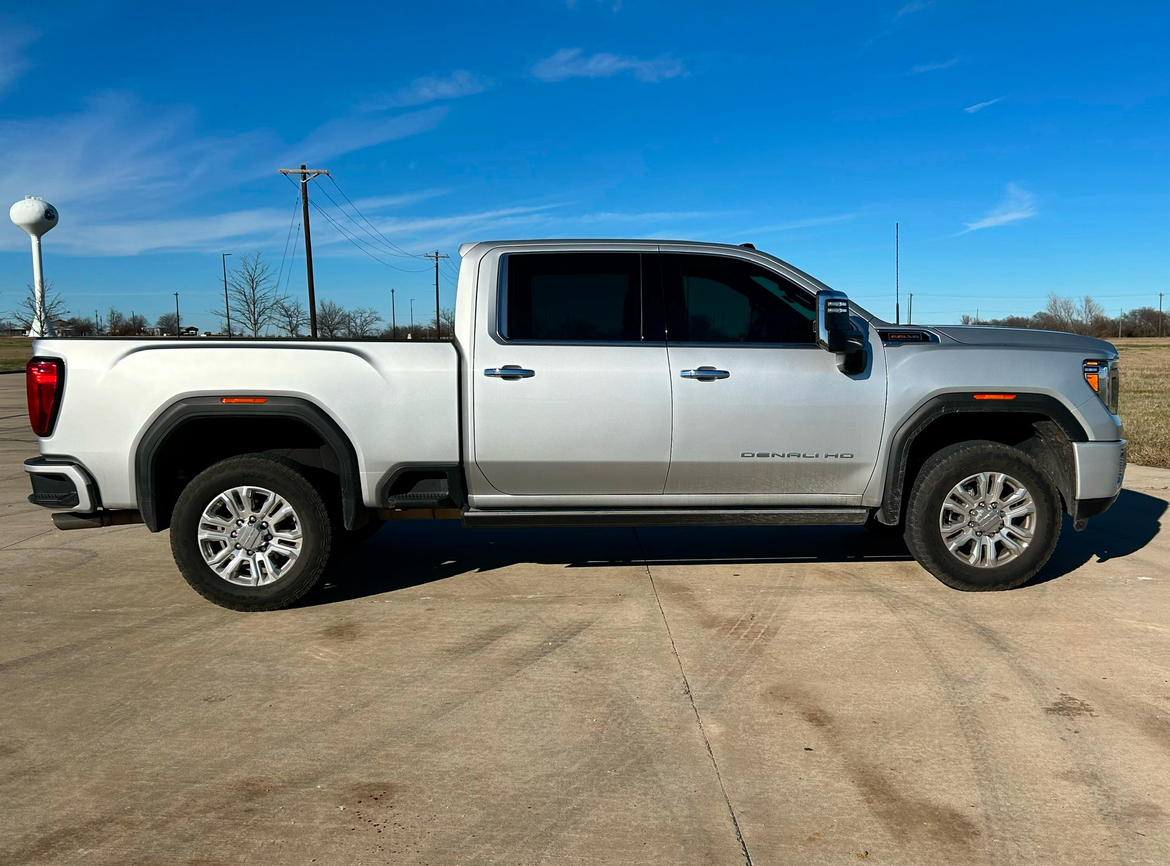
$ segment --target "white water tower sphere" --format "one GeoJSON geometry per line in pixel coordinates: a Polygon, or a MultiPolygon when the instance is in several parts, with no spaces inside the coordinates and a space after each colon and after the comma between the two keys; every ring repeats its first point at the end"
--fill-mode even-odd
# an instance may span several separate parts
{"type": "Polygon", "coordinates": [[[39,198],[27,195],[24,199],[13,204],[10,210],[10,218],[13,223],[30,235],[40,237],[56,226],[58,219],[58,213],[55,207],[39,198]]]}
{"type": "Polygon", "coordinates": [[[32,250],[34,281],[34,313],[30,326],[30,337],[56,336],[52,324],[48,319],[44,305],[44,286],[40,238],[58,223],[58,210],[50,204],[37,197],[27,195],[23,200],[16,202],[10,209],[10,218],[14,224],[30,235],[32,250]]]}

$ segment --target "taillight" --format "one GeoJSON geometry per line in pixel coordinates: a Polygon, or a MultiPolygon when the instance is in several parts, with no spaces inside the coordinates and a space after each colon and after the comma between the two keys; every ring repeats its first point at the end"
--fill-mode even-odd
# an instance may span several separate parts
{"type": "Polygon", "coordinates": [[[27,399],[30,423],[37,436],[44,437],[51,434],[59,407],[60,389],[63,383],[63,362],[59,360],[33,358],[26,366],[26,379],[27,399]]]}

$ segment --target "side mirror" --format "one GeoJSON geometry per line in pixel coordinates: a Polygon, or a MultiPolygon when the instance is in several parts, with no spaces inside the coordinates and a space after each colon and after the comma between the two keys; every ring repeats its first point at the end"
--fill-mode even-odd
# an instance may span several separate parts
{"type": "Polygon", "coordinates": [[[844,292],[823,289],[817,293],[817,344],[821,349],[838,354],[838,365],[842,372],[853,373],[859,372],[865,365],[865,335],[853,322],[850,316],[848,299],[844,292]]]}

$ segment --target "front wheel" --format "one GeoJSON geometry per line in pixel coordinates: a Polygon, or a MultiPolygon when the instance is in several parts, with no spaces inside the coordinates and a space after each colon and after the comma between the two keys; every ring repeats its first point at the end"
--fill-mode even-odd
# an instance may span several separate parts
{"type": "Polygon", "coordinates": [[[914,559],[946,585],[964,591],[1012,590],[1028,581],[1047,563],[1058,541],[1061,525],[1060,495],[1030,457],[1016,448],[989,441],[970,441],[950,446],[933,455],[923,466],[913,486],[907,510],[905,539],[914,559]]]}
{"type": "Polygon", "coordinates": [[[218,605],[240,611],[274,610],[290,606],[306,594],[320,579],[330,558],[331,536],[329,512],[319,493],[290,460],[247,454],[218,462],[197,475],[182,492],[173,512],[170,531],[172,552],[182,575],[198,593],[218,605]]]}

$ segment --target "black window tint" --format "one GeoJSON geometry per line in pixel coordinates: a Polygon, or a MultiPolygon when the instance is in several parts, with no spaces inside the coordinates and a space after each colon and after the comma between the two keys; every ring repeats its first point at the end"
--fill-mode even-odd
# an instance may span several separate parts
{"type": "Polygon", "coordinates": [[[555,253],[551,254],[511,254],[505,257],[504,267],[506,292],[501,303],[500,327],[504,338],[514,340],[614,342],[641,340],[641,287],[639,254],[581,253],[555,253]]]}
{"type": "Polygon", "coordinates": [[[662,255],[664,279],[667,283],[669,340],[675,342],[731,343],[778,343],[811,344],[815,338],[815,309],[813,297],[777,274],[746,261],[718,256],[662,255]]]}

